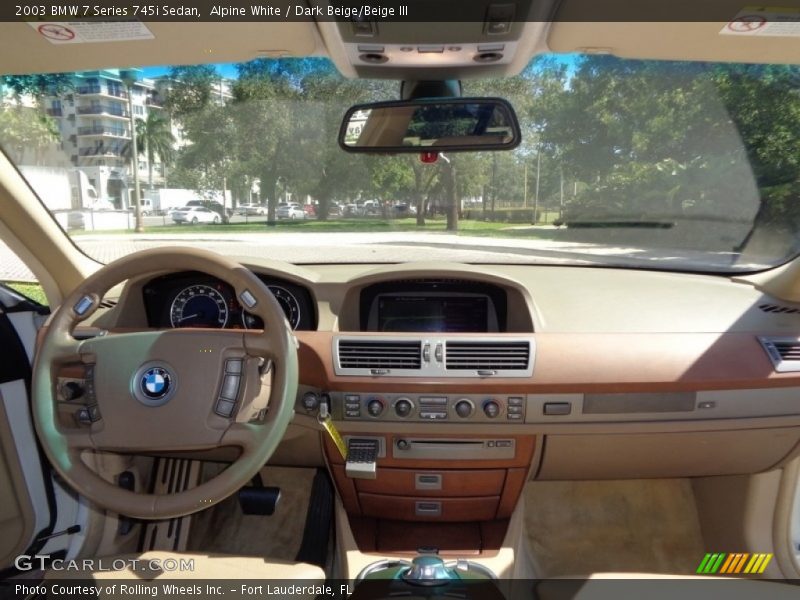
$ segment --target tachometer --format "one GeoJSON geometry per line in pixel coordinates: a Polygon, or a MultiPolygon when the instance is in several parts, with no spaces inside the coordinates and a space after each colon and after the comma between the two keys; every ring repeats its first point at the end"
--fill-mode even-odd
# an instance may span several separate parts
{"type": "MultiPolygon", "coordinates": [[[[281,307],[292,329],[296,329],[300,321],[300,306],[298,301],[292,293],[280,286],[270,285],[268,287],[281,307]]],[[[262,319],[243,310],[242,316],[244,327],[248,329],[263,329],[264,325],[262,319]]]]}
{"type": "Polygon", "coordinates": [[[228,320],[228,307],[225,299],[219,291],[207,285],[191,285],[177,294],[172,303],[170,310],[171,325],[176,328],[191,327],[225,328],[228,320]]]}

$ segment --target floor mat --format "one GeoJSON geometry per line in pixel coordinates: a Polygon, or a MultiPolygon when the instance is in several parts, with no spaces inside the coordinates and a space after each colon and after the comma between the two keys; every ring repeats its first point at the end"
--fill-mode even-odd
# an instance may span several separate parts
{"type": "Polygon", "coordinates": [[[281,497],[274,514],[269,516],[243,514],[235,494],[214,507],[195,515],[192,521],[188,544],[188,551],[195,551],[266,557],[279,560],[294,561],[302,541],[315,469],[268,467],[260,471],[264,486],[276,486],[281,488],[281,497]]]}
{"type": "Polygon", "coordinates": [[[703,555],[704,549],[694,497],[689,479],[641,480],[572,482],[528,482],[524,492],[527,535],[531,550],[544,576],[578,575],[595,572],[639,572],[693,574],[703,555]]]}

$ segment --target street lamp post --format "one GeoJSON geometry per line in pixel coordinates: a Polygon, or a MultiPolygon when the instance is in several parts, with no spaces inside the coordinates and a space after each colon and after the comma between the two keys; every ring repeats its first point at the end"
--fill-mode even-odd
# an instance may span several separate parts
{"type": "Polygon", "coordinates": [[[133,86],[136,80],[132,73],[124,73],[122,76],[123,81],[126,86],[128,95],[129,121],[130,121],[132,144],[132,168],[134,181],[135,209],[135,230],[138,234],[144,232],[141,210],[141,201],[140,186],[138,170],[138,144],[135,117],[133,107],[133,86]]]}

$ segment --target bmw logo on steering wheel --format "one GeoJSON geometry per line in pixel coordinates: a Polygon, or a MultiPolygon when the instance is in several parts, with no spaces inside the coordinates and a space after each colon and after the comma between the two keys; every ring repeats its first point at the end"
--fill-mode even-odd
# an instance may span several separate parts
{"type": "Polygon", "coordinates": [[[161,363],[147,363],[138,369],[132,380],[132,391],[135,398],[142,403],[148,406],[154,407],[163,405],[171,399],[177,386],[177,381],[171,370],[161,363]]]}

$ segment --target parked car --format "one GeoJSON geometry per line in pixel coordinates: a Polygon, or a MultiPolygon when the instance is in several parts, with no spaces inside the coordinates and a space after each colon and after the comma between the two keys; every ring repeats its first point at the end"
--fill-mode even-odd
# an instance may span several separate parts
{"type": "Polygon", "coordinates": [[[70,211],[67,215],[67,227],[68,231],[79,230],[85,230],[85,214],[81,211],[70,211]]]}
{"type": "Polygon", "coordinates": [[[266,215],[268,211],[267,207],[260,204],[254,203],[245,203],[239,205],[236,210],[236,214],[243,216],[261,216],[266,215]]]}
{"type": "Polygon", "coordinates": [[[360,216],[361,214],[359,205],[355,203],[350,203],[343,206],[343,216],[360,216]]]}
{"type": "Polygon", "coordinates": [[[306,214],[303,208],[299,204],[293,203],[281,205],[277,208],[276,215],[278,219],[289,219],[294,220],[306,218],[306,214]]]}
{"type": "Polygon", "coordinates": [[[198,200],[191,200],[186,203],[186,206],[202,206],[216,213],[226,222],[229,217],[233,215],[233,209],[229,208],[226,209],[222,204],[216,201],[196,199],[198,200]]]}
{"type": "Polygon", "coordinates": [[[393,205],[392,213],[396,217],[407,217],[412,216],[417,214],[416,207],[404,203],[393,205]]]}
{"type": "Polygon", "coordinates": [[[361,214],[368,216],[378,216],[382,215],[383,211],[380,201],[376,200],[371,200],[364,202],[361,208],[361,214]]]}
{"type": "Polygon", "coordinates": [[[342,206],[336,203],[331,203],[328,208],[328,217],[338,217],[342,216],[343,212],[342,206]]]}
{"type": "Polygon", "coordinates": [[[317,212],[316,211],[316,206],[313,204],[306,204],[302,207],[305,213],[307,218],[312,218],[316,217],[317,212]]]}
{"type": "Polygon", "coordinates": [[[219,214],[203,206],[186,206],[172,212],[171,217],[174,223],[178,224],[187,223],[193,224],[204,223],[212,223],[216,224],[221,222],[222,218],[219,214]]]}

